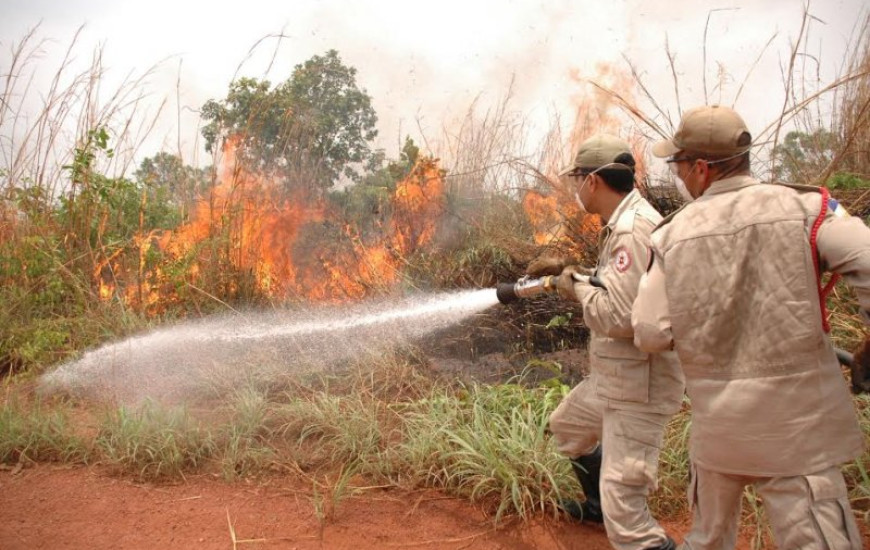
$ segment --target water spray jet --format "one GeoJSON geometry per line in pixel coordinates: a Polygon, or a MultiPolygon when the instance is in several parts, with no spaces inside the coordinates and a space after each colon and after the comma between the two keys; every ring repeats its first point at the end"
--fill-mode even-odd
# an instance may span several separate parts
{"type": "Polygon", "coordinates": [[[249,312],[243,316],[221,316],[186,322],[130,337],[86,352],[80,359],[63,364],[40,378],[39,391],[46,394],[61,393],[96,399],[109,398],[128,405],[149,399],[167,403],[186,402],[191,398],[220,396],[247,384],[270,385],[289,373],[340,366],[355,358],[373,354],[377,357],[393,346],[415,342],[435,331],[449,327],[498,303],[495,288],[410,296],[399,299],[362,302],[337,308],[325,308],[306,311],[249,312]]]}

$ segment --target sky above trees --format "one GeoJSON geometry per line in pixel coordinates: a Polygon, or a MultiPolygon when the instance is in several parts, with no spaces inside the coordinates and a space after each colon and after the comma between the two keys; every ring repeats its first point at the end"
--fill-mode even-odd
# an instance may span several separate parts
{"type": "MultiPolygon", "coordinates": [[[[165,113],[142,153],[148,156],[161,149],[182,150],[197,164],[208,164],[200,129],[199,111],[207,100],[224,97],[230,81],[243,76],[283,83],[297,64],[335,48],[345,63],[357,70],[358,85],[369,93],[378,118],[378,145],[396,157],[406,134],[432,148],[436,137],[460,123],[474,101],[480,110],[498,103],[511,89],[512,107],[529,120],[530,134],[547,127],[555,117],[571,121],[578,102],[587,101],[589,91],[579,80],[590,76],[619,87],[630,59],[660,102],[678,118],[673,79],[665,50],[666,41],[675,59],[682,108],[710,101],[732,104],[742,81],[750,74],[736,105],[753,128],[765,125],[780,111],[783,96],[781,74],[801,25],[803,0],[733,0],[692,2],[632,0],[603,3],[597,0],[479,3],[450,0],[429,5],[379,1],[268,1],[190,3],[159,0],[147,3],[124,0],[5,0],[0,8],[0,42],[4,53],[37,23],[41,37],[48,39],[37,62],[27,69],[35,71],[34,91],[48,82],[79,27],[85,25],[76,43],[74,63],[89,64],[95,47],[102,45],[106,90],[129,75],[156,68],[147,83],[153,101],[166,100],[165,113]]],[[[866,12],[862,0],[833,0],[809,4],[813,20],[807,46],[814,55],[803,60],[803,69],[813,79],[828,82],[842,65],[854,25],[866,12]]]]}

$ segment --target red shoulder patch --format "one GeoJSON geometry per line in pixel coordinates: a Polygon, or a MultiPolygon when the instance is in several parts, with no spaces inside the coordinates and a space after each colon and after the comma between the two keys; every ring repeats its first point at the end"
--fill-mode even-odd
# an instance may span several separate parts
{"type": "Polygon", "coordinates": [[[614,251],[613,260],[614,267],[619,274],[627,271],[632,264],[632,258],[628,251],[625,247],[619,247],[614,251]]]}

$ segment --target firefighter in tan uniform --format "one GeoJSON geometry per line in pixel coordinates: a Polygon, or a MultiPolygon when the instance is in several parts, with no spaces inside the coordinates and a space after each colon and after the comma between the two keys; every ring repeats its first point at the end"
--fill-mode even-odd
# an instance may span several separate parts
{"type": "Polygon", "coordinates": [[[859,219],[850,217],[820,189],[761,183],[749,175],[750,134],[739,115],[727,107],[704,106],[686,112],[673,139],[657,143],[652,153],[667,159],[690,202],[658,227],[652,236],[653,254],[648,272],[642,279],[632,318],[637,347],[651,353],[676,349],[684,372],[693,415],[690,444],[692,478],[688,494],[694,521],[682,547],[693,550],[734,549],[744,486],[753,485],[761,496],[779,549],[861,549],[861,539],[850,507],[840,465],[860,455],[864,443],[854,408],[829,338],[819,276],[824,270],[840,274],[852,285],[864,310],[870,309],[870,229],[859,219]]]}
{"type": "MultiPolygon", "coordinates": [[[[658,459],[666,423],[681,406],[684,389],[682,374],[673,351],[654,355],[639,351],[634,345],[630,310],[649,256],[649,236],[661,217],[634,187],[634,161],[627,143],[613,136],[597,135],[582,143],[573,165],[562,173],[569,177],[580,209],[600,215],[605,225],[599,239],[599,258],[595,273],[605,288],[590,285],[590,277],[569,266],[561,270],[557,281],[561,297],[581,303],[584,320],[590,331],[590,375],[569,393],[550,417],[549,426],[560,452],[568,456],[585,493],[586,501],[565,501],[562,508],[577,519],[604,523],[611,544],[618,549],[674,549],[675,544],[650,514],[646,496],[655,488],[658,459]]],[[[552,265],[533,265],[529,266],[529,275],[541,276],[554,269],[552,265]]]]}

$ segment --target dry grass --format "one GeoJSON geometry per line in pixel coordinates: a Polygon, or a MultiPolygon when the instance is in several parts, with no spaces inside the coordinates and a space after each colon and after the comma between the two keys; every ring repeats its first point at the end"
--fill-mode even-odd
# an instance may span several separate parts
{"type": "MultiPolygon", "coordinates": [[[[870,102],[870,15],[863,13],[858,19],[848,50],[852,53],[845,61],[839,74],[826,84],[819,77],[820,61],[811,51],[810,30],[817,21],[807,8],[803,15],[798,33],[782,71],[783,101],[779,111],[769,124],[752,132],[756,146],[753,151],[754,169],[763,179],[775,177],[784,161],[801,161],[802,172],[797,179],[801,182],[826,182],[833,174],[843,171],[866,177],[870,170],[870,102]],[[810,146],[823,152],[814,163],[809,159],[782,158],[789,153],[780,147],[786,131],[797,131],[819,138],[810,146]],[[834,142],[820,140],[825,136],[819,130],[833,132],[834,142]]],[[[626,124],[631,125],[648,138],[670,136],[676,125],[663,98],[655,97],[645,84],[640,72],[631,61],[626,61],[641,95],[640,100],[635,100],[621,91],[595,81],[590,82],[607,95],[626,115],[626,124]]],[[[682,109],[681,89],[675,55],[666,40],[665,47],[674,86],[674,98],[678,111],[682,109]]],[[[737,103],[750,76],[774,39],[774,34],[760,51],[744,77],[737,85],[732,105],[737,103]]],[[[705,70],[703,86],[706,102],[710,102],[705,70]]],[[[717,86],[721,96],[724,86],[721,81],[717,86]]],[[[708,17],[704,36],[712,18],[708,17]]]]}
{"type": "Polygon", "coordinates": [[[149,116],[144,100],[149,97],[148,84],[157,68],[157,64],[138,75],[129,75],[113,90],[103,89],[106,74],[102,49],[98,48],[92,53],[90,65],[83,70],[75,70],[77,51],[82,27],[75,33],[46,89],[40,90],[41,108],[34,117],[29,102],[35,94],[34,85],[38,81],[36,69],[42,54],[50,45],[49,40],[40,37],[40,30],[38,26],[33,28],[18,42],[12,44],[0,99],[0,128],[4,129],[5,138],[0,143],[0,158],[3,162],[3,177],[0,181],[0,194],[7,200],[12,189],[40,189],[46,199],[54,198],[67,190],[63,167],[71,163],[74,147],[83,144],[89,131],[102,127],[111,128],[115,154],[102,169],[107,173],[121,174],[129,172],[135,153],[149,135],[165,105],[163,100],[149,116]]]}
{"type": "Polygon", "coordinates": [[[835,117],[831,125],[842,145],[818,179],[824,181],[837,170],[858,174],[865,179],[870,180],[870,16],[857,22],[856,35],[853,39],[854,47],[848,61],[847,74],[864,75],[845,84],[838,92],[838,99],[836,103],[835,117]]]}

